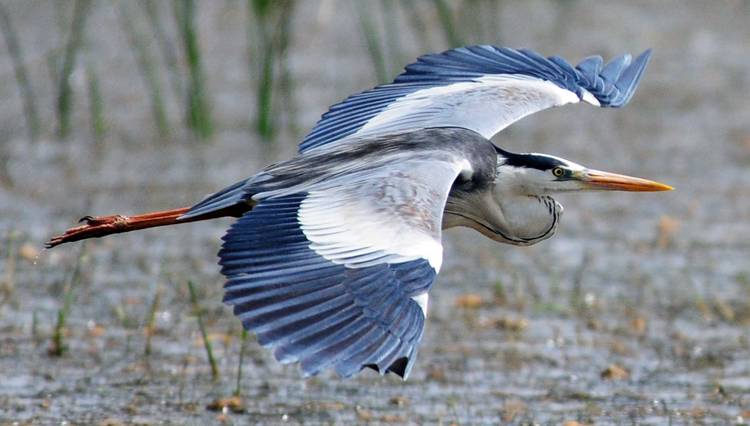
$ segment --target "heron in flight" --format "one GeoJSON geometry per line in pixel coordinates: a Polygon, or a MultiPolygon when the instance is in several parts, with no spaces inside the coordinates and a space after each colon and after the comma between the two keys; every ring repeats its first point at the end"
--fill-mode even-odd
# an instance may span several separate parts
{"type": "Polygon", "coordinates": [[[255,332],[261,345],[273,349],[275,357],[283,363],[299,363],[306,376],[331,368],[346,378],[369,366],[381,374],[392,372],[406,379],[413,367],[428,311],[428,292],[442,265],[441,229],[459,226],[469,227],[498,242],[524,246],[534,244],[553,236],[564,208],[550,196],[558,192],[598,190],[661,191],[672,188],[653,181],[590,169],[568,160],[546,154],[509,152],[491,143],[490,137],[524,116],[552,107],[581,102],[601,107],[622,107],[632,98],[649,60],[650,50],[633,59],[625,54],[605,64],[600,56],[591,56],[574,66],[558,56],[546,58],[532,51],[482,45],[459,48],[420,57],[392,82],[352,96],[330,108],[301,143],[297,157],[270,166],[255,175],[219,191],[191,207],[131,216],[119,215],[82,218],[83,224],[49,240],[48,247],[83,239],[134,230],[230,216],[239,218],[225,234],[219,255],[222,274],[227,278],[224,298],[246,329],[255,332]]]}

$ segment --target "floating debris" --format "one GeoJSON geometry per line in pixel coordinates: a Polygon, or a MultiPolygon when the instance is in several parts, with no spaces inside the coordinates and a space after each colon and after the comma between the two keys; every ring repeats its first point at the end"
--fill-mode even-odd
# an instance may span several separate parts
{"type": "Polygon", "coordinates": [[[405,406],[409,404],[409,399],[405,396],[399,395],[393,397],[389,400],[390,404],[401,407],[405,406]]]}
{"type": "Polygon", "coordinates": [[[502,413],[501,415],[503,422],[507,423],[511,422],[519,416],[523,414],[527,411],[527,407],[525,403],[519,399],[511,399],[506,401],[503,405],[502,413]]]}
{"type": "Polygon", "coordinates": [[[647,330],[648,323],[645,317],[638,315],[636,315],[631,318],[630,324],[630,328],[633,333],[638,336],[644,336],[647,330]]]}
{"type": "Polygon", "coordinates": [[[625,368],[615,364],[611,364],[605,369],[601,372],[600,377],[604,380],[625,380],[630,377],[630,373],[625,368]]]}
{"type": "Polygon", "coordinates": [[[39,254],[39,249],[35,246],[29,242],[25,242],[19,247],[18,251],[18,255],[25,260],[32,262],[38,258],[39,254]]]}
{"type": "Polygon", "coordinates": [[[658,227],[657,247],[661,249],[665,249],[672,246],[675,234],[678,232],[681,224],[678,219],[667,216],[662,216],[659,221],[657,229],[658,227]]]}
{"type": "Polygon", "coordinates": [[[220,398],[213,401],[206,406],[206,409],[212,411],[220,411],[223,413],[231,412],[237,414],[245,412],[245,406],[243,401],[240,397],[236,396],[225,398],[220,398]]]}
{"type": "Polygon", "coordinates": [[[473,293],[468,293],[459,296],[455,301],[456,306],[465,309],[477,309],[484,305],[483,299],[480,295],[473,293]]]}
{"type": "Polygon", "coordinates": [[[360,406],[356,406],[355,411],[359,420],[366,422],[373,420],[374,417],[371,411],[364,408],[360,406]]]}
{"type": "Polygon", "coordinates": [[[493,321],[496,328],[507,331],[519,333],[527,329],[529,325],[529,321],[524,318],[515,318],[503,317],[493,321]]]}

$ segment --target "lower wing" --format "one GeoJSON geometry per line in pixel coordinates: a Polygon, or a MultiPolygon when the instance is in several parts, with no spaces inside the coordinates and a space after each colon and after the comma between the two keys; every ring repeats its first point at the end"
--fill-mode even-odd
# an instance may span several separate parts
{"type": "Polygon", "coordinates": [[[436,152],[432,158],[424,153],[417,158],[402,157],[334,178],[292,193],[275,192],[267,198],[257,197],[257,205],[234,224],[224,237],[224,244],[219,254],[223,274],[227,277],[225,302],[231,305],[246,329],[254,331],[262,345],[273,349],[277,360],[287,363],[298,362],[307,376],[332,367],[345,378],[369,366],[381,373],[392,372],[406,378],[414,363],[427,312],[427,293],[439,270],[442,258],[441,232],[442,212],[452,184],[466,164],[466,160],[436,152]]]}

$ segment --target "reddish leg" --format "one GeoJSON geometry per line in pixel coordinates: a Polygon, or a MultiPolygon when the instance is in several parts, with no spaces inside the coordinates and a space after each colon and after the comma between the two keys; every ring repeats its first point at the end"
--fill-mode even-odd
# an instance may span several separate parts
{"type": "Polygon", "coordinates": [[[213,219],[221,217],[239,217],[252,209],[252,203],[239,203],[206,214],[177,221],[178,218],[189,211],[190,207],[181,208],[130,216],[121,215],[101,216],[94,217],[86,216],[79,221],[85,224],[66,230],[64,234],[53,237],[46,244],[47,249],[61,244],[91,238],[97,238],[112,234],[128,232],[143,229],[213,219]]]}
{"type": "MultiPolygon", "coordinates": [[[[46,247],[51,248],[64,243],[76,241],[84,239],[101,237],[112,234],[125,232],[154,227],[170,225],[178,223],[177,218],[187,212],[189,207],[131,216],[119,215],[91,217],[93,216],[85,216],[79,221],[85,224],[68,229],[64,234],[53,237],[46,243],[46,247]]],[[[194,220],[186,220],[183,222],[189,222],[194,220]]]]}

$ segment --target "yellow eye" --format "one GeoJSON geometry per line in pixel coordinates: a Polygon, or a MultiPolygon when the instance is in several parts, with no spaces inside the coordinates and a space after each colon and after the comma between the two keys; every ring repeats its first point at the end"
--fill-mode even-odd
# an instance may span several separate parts
{"type": "Polygon", "coordinates": [[[555,177],[560,177],[564,176],[565,172],[561,167],[557,167],[553,168],[552,172],[555,177]]]}

